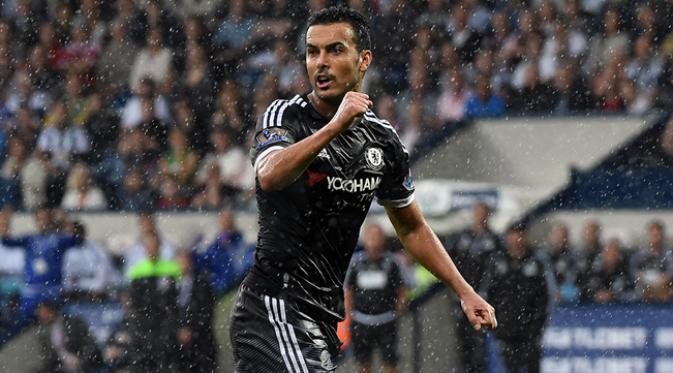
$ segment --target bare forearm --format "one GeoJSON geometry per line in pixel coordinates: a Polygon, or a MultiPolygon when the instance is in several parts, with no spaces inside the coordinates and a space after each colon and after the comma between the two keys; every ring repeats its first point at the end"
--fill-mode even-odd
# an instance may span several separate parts
{"type": "Polygon", "coordinates": [[[427,224],[423,223],[416,227],[412,230],[403,234],[399,234],[400,239],[405,247],[416,259],[420,263],[447,285],[460,297],[473,291],[472,287],[467,283],[459,272],[452,260],[437,237],[427,224]]]}
{"type": "Polygon", "coordinates": [[[290,184],[302,174],[323,148],[327,146],[332,139],[337,136],[339,132],[333,126],[327,125],[312,135],[286,148],[277,151],[269,155],[265,158],[257,171],[257,177],[263,190],[279,190],[290,184]]]}

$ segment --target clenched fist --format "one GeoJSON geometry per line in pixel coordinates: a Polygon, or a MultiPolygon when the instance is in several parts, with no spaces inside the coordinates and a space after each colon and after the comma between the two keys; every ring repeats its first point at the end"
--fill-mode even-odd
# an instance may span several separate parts
{"type": "Polygon", "coordinates": [[[341,132],[345,130],[351,126],[355,120],[364,115],[365,112],[373,106],[372,102],[367,94],[353,91],[349,91],[344,96],[341,103],[336,112],[329,125],[334,126],[341,132]]]}

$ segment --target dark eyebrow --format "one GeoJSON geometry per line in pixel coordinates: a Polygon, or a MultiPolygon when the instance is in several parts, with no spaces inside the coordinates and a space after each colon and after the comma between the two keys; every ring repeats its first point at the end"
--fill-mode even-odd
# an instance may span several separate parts
{"type": "MultiPolygon", "coordinates": [[[[343,42],[339,41],[327,45],[325,48],[327,49],[332,48],[338,46],[346,46],[343,42]]],[[[310,48],[314,48],[319,49],[319,47],[309,43],[307,43],[307,49],[310,48]]]]}

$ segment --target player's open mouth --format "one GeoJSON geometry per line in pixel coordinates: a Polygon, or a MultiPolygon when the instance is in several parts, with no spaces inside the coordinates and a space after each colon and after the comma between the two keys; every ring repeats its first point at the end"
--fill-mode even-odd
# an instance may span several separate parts
{"type": "Polygon", "coordinates": [[[320,89],[327,89],[331,86],[332,82],[332,79],[327,75],[322,75],[322,74],[317,76],[316,81],[316,86],[320,89]]]}

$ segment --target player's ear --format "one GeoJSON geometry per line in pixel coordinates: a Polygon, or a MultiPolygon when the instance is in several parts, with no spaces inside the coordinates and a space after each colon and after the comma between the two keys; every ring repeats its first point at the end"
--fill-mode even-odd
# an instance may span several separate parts
{"type": "Polygon", "coordinates": [[[370,50],[363,50],[360,54],[360,61],[359,70],[362,72],[366,72],[372,60],[372,54],[370,50]]]}

